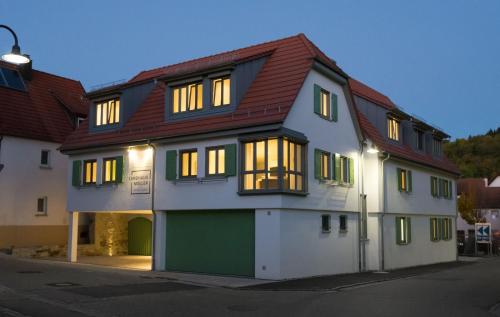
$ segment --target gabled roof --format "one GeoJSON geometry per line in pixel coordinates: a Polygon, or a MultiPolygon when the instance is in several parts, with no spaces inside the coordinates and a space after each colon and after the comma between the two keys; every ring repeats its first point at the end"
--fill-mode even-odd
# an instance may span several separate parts
{"type": "MultiPolygon", "coordinates": [[[[369,120],[364,114],[359,111],[357,111],[361,129],[366,138],[370,139],[379,149],[399,158],[422,164],[452,173],[459,176],[460,172],[456,165],[444,156],[438,158],[429,154],[419,152],[414,150],[408,145],[391,143],[386,137],[382,135],[379,131],[369,120]]],[[[374,89],[352,78],[348,80],[353,94],[372,102],[373,102],[387,109],[394,109],[398,107],[386,96],[374,89]]]]}
{"type": "MultiPolygon", "coordinates": [[[[12,136],[59,143],[63,142],[74,129],[74,123],[68,114],[73,114],[86,117],[88,105],[83,97],[85,92],[80,82],[33,69],[31,80],[24,80],[26,91],[17,90],[0,86],[0,135],[12,136]]],[[[13,69],[16,67],[4,62],[0,62],[0,67],[13,69]]]]}
{"type": "Polygon", "coordinates": [[[195,118],[181,121],[171,121],[165,122],[165,93],[166,89],[163,82],[159,80],[148,97],[122,128],[116,131],[97,133],[88,133],[88,123],[82,125],[75,133],[71,135],[63,145],[61,149],[65,151],[110,145],[124,144],[136,141],[183,136],[271,124],[278,124],[284,121],[314,61],[319,61],[329,67],[334,71],[347,78],[345,74],[334,62],[318,49],[302,34],[206,57],[177,64],[141,72],[124,85],[178,76],[216,67],[246,61],[263,56],[267,58],[264,64],[234,112],[195,118]]]}
{"type": "Polygon", "coordinates": [[[475,207],[479,209],[495,209],[500,208],[500,187],[486,187],[487,181],[488,180],[480,178],[467,178],[458,180],[457,185],[457,194],[469,194],[473,193],[475,197],[475,207]]]}

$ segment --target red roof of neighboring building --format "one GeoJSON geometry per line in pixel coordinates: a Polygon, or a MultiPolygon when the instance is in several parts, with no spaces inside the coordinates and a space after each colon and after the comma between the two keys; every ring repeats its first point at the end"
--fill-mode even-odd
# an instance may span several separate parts
{"type": "Polygon", "coordinates": [[[99,146],[118,144],[148,139],[165,138],[211,132],[268,124],[283,123],[312,65],[314,60],[318,60],[338,73],[347,77],[343,71],[330,59],[310,42],[302,33],[295,36],[206,57],[156,69],[141,72],[130,80],[127,84],[170,76],[182,75],[231,63],[236,63],[267,55],[267,59],[234,112],[195,118],[172,122],[165,122],[165,86],[160,80],[154,89],[139,108],[119,131],[96,133],[89,133],[87,124],[83,124],[62,146],[62,150],[71,150],[99,146]]]}
{"type": "Polygon", "coordinates": [[[457,194],[469,194],[473,193],[475,197],[475,207],[479,209],[493,209],[500,208],[500,187],[486,187],[487,180],[480,178],[467,178],[458,180],[457,185],[457,194]]]}
{"type": "MultiPolygon", "coordinates": [[[[0,85],[0,135],[12,136],[33,139],[58,143],[62,143],[74,129],[74,122],[68,113],[86,117],[88,104],[83,97],[85,92],[80,82],[33,69],[31,80],[24,80],[26,91],[12,89],[0,85]]],[[[0,67],[14,69],[15,67],[4,62],[0,62],[0,67]]]]}
{"type": "MultiPolygon", "coordinates": [[[[389,142],[369,120],[368,118],[359,111],[357,111],[359,123],[364,135],[368,138],[381,150],[389,153],[395,156],[443,170],[458,175],[460,172],[456,165],[445,157],[437,158],[431,155],[422,153],[415,151],[408,145],[400,145],[389,142]]],[[[388,97],[360,82],[351,78],[350,77],[349,82],[353,94],[377,104],[387,109],[395,109],[397,107],[388,97]]]]}

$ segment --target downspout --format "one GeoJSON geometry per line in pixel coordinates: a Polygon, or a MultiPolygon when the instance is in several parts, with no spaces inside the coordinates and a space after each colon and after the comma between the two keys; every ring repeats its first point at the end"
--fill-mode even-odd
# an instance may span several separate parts
{"type": "Polygon", "coordinates": [[[152,248],[151,269],[154,271],[156,268],[156,230],[157,216],[154,208],[155,186],[155,172],[156,154],[156,150],[157,150],[154,144],[149,140],[148,141],[148,145],[153,149],[152,158],[152,164],[151,187],[151,210],[153,214],[153,222],[152,235],[153,233],[152,242],[152,248]]]}
{"type": "Polygon", "coordinates": [[[383,271],[385,270],[385,255],[384,232],[384,219],[387,207],[386,190],[387,185],[385,180],[384,165],[385,161],[386,161],[391,158],[390,157],[390,153],[385,152],[386,157],[382,160],[381,165],[381,179],[383,183],[381,189],[382,187],[382,194],[381,194],[383,202],[382,203],[383,208],[382,213],[380,224],[381,240],[381,248],[380,246],[381,254],[381,265],[380,270],[383,271]]]}
{"type": "Polygon", "coordinates": [[[4,136],[0,136],[0,172],[3,170],[4,166],[1,162],[1,148],[3,137],[4,136]]]}
{"type": "Polygon", "coordinates": [[[366,248],[367,232],[365,232],[365,226],[364,222],[367,221],[365,213],[366,205],[365,203],[366,197],[364,189],[364,149],[365,143],[363,140],[360,144],[360,157],[358,166],[360,178],[359,180],[360,186],[359,206],[358,206],[360,218],[359,219],[359,261],[360,271],[366,271],[366,248]]]}

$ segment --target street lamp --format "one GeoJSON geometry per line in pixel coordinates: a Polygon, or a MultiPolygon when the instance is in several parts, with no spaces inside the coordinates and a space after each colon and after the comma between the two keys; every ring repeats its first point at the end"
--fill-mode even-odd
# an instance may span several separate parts
{"type": "Polygon", "coordinates": [[[1,56],[2,60],[3,60],[10,63],[16,64],[16,65],[29,63],[30,61],[29,57],[26,55],[21,54],[21,52],[20,48],[18,44],[18,40],[17,36],[13,30],[9,27],[5,25],[0,24],[0,28],[3,28],[7,30],[13,35],[14,39],[14,44],[10,53],[7,53],[1,56]]]}

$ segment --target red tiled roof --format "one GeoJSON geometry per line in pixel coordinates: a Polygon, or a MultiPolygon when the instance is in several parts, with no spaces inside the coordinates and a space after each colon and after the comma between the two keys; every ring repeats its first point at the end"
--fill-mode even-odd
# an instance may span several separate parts
{"type": "MultiPolygon", "coordinates": [[[[84,90],[80,82],[40,71],[33,70],[32,79],[24,81],[27,91],[20,91],[0,86],[0,135],[4,135],[41,140],[58,143],[62,143],[73,130],[73,122],[70,118],[67,111],[83,116],[87,113],[87,105],[83,100],[84,90]]],[[[0,61],[0,66],[13,69],[12,65],[0,61]]]]}
{"type": "Polygon", "coordinates": [[[458,180],[457,185],[457,194],[469,194],[473,193],[475,197],[475,207],[479,209],[493,209],[500,208],[500,187],[486,187],[486,180],[481,178],[467,178],[458,180]]]}
{"type": "Polygon", "coordinates": [[[285,119],[315,59],[319,60],[342,75],[343,71],[330,59],[315,47],[303,34],[294,36],[186,62],[142,72],[131,79],[128,84],[160,77],[179,75],[226,64],[247,60],[260,56],[267,55],[267,59],[234,112],[172,122],[165,122],[164,118],[165,102],[165,86],[160,81],[145,101],[120,130],[116,131],[99,133],[89,133],[87,124],[82,125],[62,146],[62,150],[68,150],[124,143],[148,139],[165,138],[269,124],[282,123],[285,119]]]}
{"type": "Polygon", "coordinates": [[[370,87],[361,82],[351,78],[349,80],[350,87],[353,93],[363,98],[381,106],[387,109],[393,109],[397,108],[390,98],[370,87]]]}
{"type": "MultiPolygon", "coordinates": [[[[413,150],[409,145],[399,145],[390,143],[368,119],[368,118],[359,111],[357,111],[359,123],[363,134],[373,142],[380,150],[385,151],[395,156],[446,171],[454,174],[459,175],[460,173],[456,165],[450,161],[444,156],[440,159],[428,154],[423,154],[413,150]]],[[[349,82],[353,94],[378,104],[388,109],[396,108],[396,105],[392,103],[389,98],[375,90],[356,80],[350,79],[349,82]]]]}

